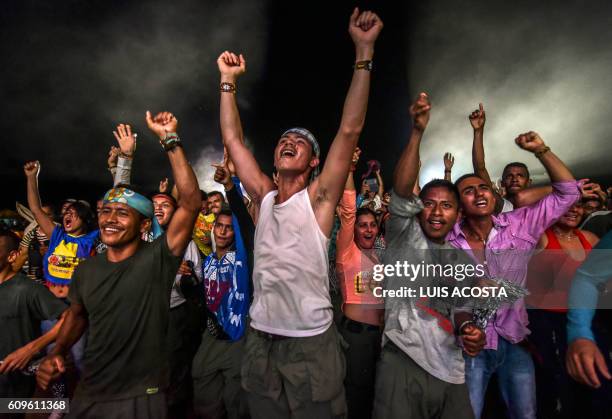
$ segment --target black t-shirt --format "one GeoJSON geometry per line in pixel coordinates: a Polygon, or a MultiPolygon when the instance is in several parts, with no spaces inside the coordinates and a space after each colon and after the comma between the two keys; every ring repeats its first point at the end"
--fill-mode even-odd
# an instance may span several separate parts
{"type": "Polygon", "coordinates": [[[166,236],[162,235],[152,243],[142,243],[136,254],[125,260],[117,263],[109,262],[106,254],[97,255],[79,264],[73,276],[69,296],[72,302],[83,305],[88,315],[89,331],[83,362],[83,375],[77,391],[78,396],[97,401],[130,398],[163,391],[168,383],[166,339],[171,287],[182,258],[172,255],[167,244],[166,236]]]}
{"type": "Polygon", "coordinates": [[[57,319],[67,307],[65,303],[58,299],[44,286],[22,274],[18,273],[12,278],[0,284],[0,326],[2,330],[0,334],[0,360],[5,358],[9,354],[41,335],[41,321],[57,319]]]}

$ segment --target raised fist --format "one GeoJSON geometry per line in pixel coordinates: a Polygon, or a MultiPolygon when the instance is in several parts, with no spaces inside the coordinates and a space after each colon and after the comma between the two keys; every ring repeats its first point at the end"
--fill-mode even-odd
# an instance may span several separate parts
{"type": "Polygon", "coordinates": [[[361,151],[362,150],[358,147],[356,147],[353,153],[350,170],[353,171],[355,171],[357,163],[358,163],[360,157],[361,151]]]}
{"type": "Polygon", "coordinates": [[[231,178],[231,174],[228,165],[228,155],[226,149],[224,153],[224,158],[222,162],[217,164],[213,163],[212,166],[216,168],[215,172],[214,177],[215,182],[219,183],[225,186],[227,186],[232,182],[231,178]]]}
{"type": "Polygon", "coordinates": [[[224,150],[223,163],[224,161],[229,171],[230,176],[235,176],[236,174],[236,170],[235,165],[230,157],[226,147],[224,147],[224,150]]]}
{"type": "Polygon", "coordinates": [[[162,193],[168,193],[169,179],[166,177],[159,182],[159,192],[162,193]]]}
{"type": "Polygon", "coordinates": [[[443,157],[445,170],[451,170],[454,164],[454,162],[455,160],[453,155],[449,152],[446,152],[443,157]]]}
{"type": "Polygon", "coordinates": [[[119,147],[115,146],[111,146],[110,150],[109,151],[107,162],[109,168],[111,168],[117,166],[117,162],[118,156],[120,150],[119,147]]]}
{"type": "Polygon", "coordinates": [[[484,108],[482,103],[479,104],[479,109],[474,110],[469,116],[470,123],[474,130],[483,130],[486,120],[484,108]]]}
{"type": "Polygon", "coordinates": [[[246,62],[242,54],[237,55],[228,51],[224,51],[219,57],[217,61],[218,67],[221,75],[234,79],[246,72],[246,62]]]}
{"type": "Polygon", "coordinates": [[[172,132],[176,133],[178,125],[178,121],[171,112],[162,112],[158,113],[154,118],[148,110],[146,113],[146,121],[148,126],[150,130],[156,134],[161,139],[165,138],[167,133],[171,133],[172,132]]]}
{"type": "Polygon", "coordinates": [[[130,125],[124,124],[119,124],[116,131],[112,131],[119,145],[121,153],[127,156],[131,156],[135,150],[136,146],[136,140],[137,134],[132,133],[130,125]]]}
{"type": "Polygon", "coordinates": [[[360,12],[358,8],[355,8],[349,20],[349,33],[353,41],[356,46],[373,46],[383,27],[383,23],[379,17],[375,13],[368,11],[360,12]]]}
{"type": "Polygon", "coordinates": [[[414,103],[410,106],[410,114],[413,119],[413,127],[420,131],[424,131],[429,121],[431,105],[427,93],[421,92],[414,103]]]}
{"type": "Polygon", "coordinates": [[[29,161],[31,162],[27,162],[24,166],[24,170],[26,177],[37,177],[40,171],[40,165],[39,161],[29,161]]]}
{"type": "Polygon", "coordinates": [[[544,142],[540,136],[536,132],[530,131],[531,132],[521,134],[515,139],[515,143],[521,148],[527,151],[534,153],[544,148],[545,146],[544,142]]]}

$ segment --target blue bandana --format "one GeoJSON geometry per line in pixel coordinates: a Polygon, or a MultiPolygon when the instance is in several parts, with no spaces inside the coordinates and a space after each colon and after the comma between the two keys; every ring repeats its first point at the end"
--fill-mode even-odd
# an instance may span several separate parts
{"type": "MultiPolygon", "coordinates": [[[[318,158],[320,157],[320,148],[318,143],[316,139],[312,133],[308,130],[304,128],[299,127],[295,127],[287,130],[280,136],[283,137],[290,133],[292,133],[302,137],[309,141],[311,145],[313,150],[313,154],[318,158]]],[[[310,181],[314,180],[319,174],[319,166],[316,166],[311,173],[311,177],[310,181]]]]}
{"type": "Polygon", "coordinates": [[[153,202],[141,194],[127,188],[121,187],[110,189],[104,196],[104,203],[118,203],[125,204],[132,208],[147,218],[152,219],[152,231],[153,239],[155,239],[162,234],[162,230],[154,214],[153,202]]]}

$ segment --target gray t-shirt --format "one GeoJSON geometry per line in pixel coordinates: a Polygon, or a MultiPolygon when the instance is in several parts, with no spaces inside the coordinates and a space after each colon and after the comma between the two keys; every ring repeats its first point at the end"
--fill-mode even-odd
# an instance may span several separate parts
{"type": "MultiPolygon", "coordinates": [[[[431,306],[432,301],[421,298],[397,297],[385,298],[385,326],[383,340],[383,345],[390,340],[430,374],[439,379],[452,384],[461,384],[465,382],[464,365],[462,350],[459,346],[454,331],[453,316],[456,311],[466,309],[457,307],[462,303],[458,300],[446,310],[433,310],[431,306]]],[[[398,262],[416,265],[421,264],[474,264],[461,249],[455,249],[447,243],[441,245],[429,241],[424,234],[416,217],[424,206],[418,197],[405,199],[393,193],[389,208],[391,215],[386,224],[386,235],[387,249],[382,263],[386,265],[394,265],[398,262]]],[[[385,290],[396,290],[404,286],[416,286],[437,285],[441,283],[437,278],[419,276],[411,283],[405,276],[385,275],[385,290]]]]}

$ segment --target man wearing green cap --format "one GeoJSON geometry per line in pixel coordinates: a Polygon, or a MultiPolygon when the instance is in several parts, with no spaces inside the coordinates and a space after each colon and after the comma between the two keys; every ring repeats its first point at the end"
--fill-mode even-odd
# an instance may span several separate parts
{"type": "Polygon", "coordinates": [[[344,415],[346,411],[343,383],[345,368],[340,338],[333,323],[332,305],[329,294],[327,250],[337,203],[342,193],[354,150],[363,127],[367,106],[374,45],[383,25],[378,16],[372,12],[355,9],[350,18],[348,29],[354,44],[356,55],[352,80],[345,102],[339,129],[331,146],[321,174],[316,177],[320,159],[319,145],[311,132],[303,128],[292,128],[283,133],[274,151],[274,164],[278,174],[278,187],[261,170],[254,157],[245,145],[235,97],[237,77],[245,71],[245,58],[225,51],[217,61],[221,76],[221,130],[224,143],[246,190],[259,208],[259,216],[255,234],[254,297],[250,310],[251,327],[248,332],[242,369],[242,386],[247,392],[250,411],[253,418],[317,417],[326,418],[344,415]]]}
{"type": "Polygon", "coordinates": [[[176,131],[178,122],[172,114],[164,112],[153,117],[147,111],[146,120],[149,127],[159,138],[161,145],[168,155],[179,196],[178,207],[165,233],[151,243],[142,242],[141,235],[151,227],[154,235],[161,232],[150,200],[127,186],[118,186],[106,193],[99,217],[100,238],[108,248],[107,252],[89,259],[75,271],[70,292],[71,305],[59,334],[56,346],[41,365],[37,375],[38,384],[44,388],[65,370],[65,354],[88,327],[89,331],[83,362],[83,374],[70,407],[70,417],[87,418],[93,417],[134,418],[165,417],[167,411],[164,391],[168,382],[166,339],[171,287],[188,243],[201,203],[199,187],[194,173],[186,158],[176,131]]]}

